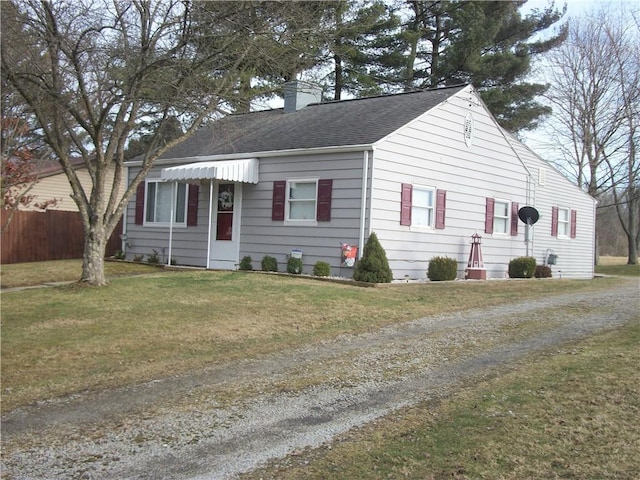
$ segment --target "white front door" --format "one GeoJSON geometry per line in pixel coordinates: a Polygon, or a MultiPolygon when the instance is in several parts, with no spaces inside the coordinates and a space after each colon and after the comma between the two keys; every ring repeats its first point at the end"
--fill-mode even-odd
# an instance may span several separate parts
{"type": "Polygon", "coordinates": [[[239,247],[242,183],[224,183],[216,182],[213,189],[214,195],[212,204],[211,235],[209,258],[209,267],[216,269],[227,269],[236,270],[239,262],[239,247]]]}

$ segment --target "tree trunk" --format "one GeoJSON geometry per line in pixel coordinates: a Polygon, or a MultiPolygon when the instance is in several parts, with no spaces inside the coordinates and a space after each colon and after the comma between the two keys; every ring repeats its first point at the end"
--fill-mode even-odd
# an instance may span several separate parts
{"type": "MultiPolygon", "coordinates": [[[[628,226],[627,230],[628,256],[628,260],[627,264],[634,265],[638,264],[638,252],[637,248],[636,235],[640,228],[638,224],[639,220],[637,216],[640,209],[638,205],[639,201],[634,198],[631,198],[628,205],[628,226]]],[[[633,191],[630,196],[633,196],[633,191]]]]}
{"type": "Polygon", "coordinates": [[[84,250],[81,282],[94,286],[99,286],[106,285],[106,278],[104,272],[104,260],[108,238],[104,225],[97,222],[89,226],[89,231],[85,231],[84,250]]]}

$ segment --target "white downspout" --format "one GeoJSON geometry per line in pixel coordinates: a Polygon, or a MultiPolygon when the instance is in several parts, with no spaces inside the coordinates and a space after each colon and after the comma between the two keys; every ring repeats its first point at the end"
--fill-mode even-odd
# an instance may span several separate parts
{"type": "Polygon", "coordinates": [[[206,263],[206,268],[209,269],[210,267],[211,248],[212,226],[213,202],[214,184],[214,180],[210,178],[209,207],[209,214],[208,237],[206,257],[207,258],[206,263]]]}
{"type": "Polygon", "coordinates": [[[170,212],[170,217],[169,240],[169,244],[167,264],[169,266],[171,265],[172,251],[172,243],[173,229],[175,210],[175,206],[177,198],[177,182],[173,182],[172,189],[172,196],[170,212]]]}
{"type": "Polygon", "coordinates": [[[370,160],[371,180],[369,188],[371,192],[371,195],[369,209],[369,225],[367,235],[371,233],[372,228],[373,204],[374,181],[375,177],[375,165],[374,161],[375,157],[375,147],[372,147],[372,154],[370,160]]]}
{"type": "Polygon", "coordinates": [[[366,220],[367,189],[368,183],[369,155],[368,149],[363,152],[363,165],[362,184],[361,207],[360,220],[359,243],[358,258],[361,258],[364,247],[364,243],[366,220]]]}

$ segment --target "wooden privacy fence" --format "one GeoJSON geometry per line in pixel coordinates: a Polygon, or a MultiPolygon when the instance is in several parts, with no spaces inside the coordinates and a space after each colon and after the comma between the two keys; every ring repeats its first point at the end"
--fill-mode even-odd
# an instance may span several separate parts
{"type": "MultiPolygon", "coordinates": [[[[25,211],[17,211],[6,231],[2,233],[1,244],[1,257],[0,262],[4,264],[50,260],[73,259],[82,257],[84,248],[84,236],[81,218],[79,212],[51,210],[43,212],[25,211]]],[[[106,251],[106,256],[113,256],[121,247],[120,234],[122,230],[122,219],[109,240],[106,251]]],[[[8,213],[3,210],[1,214],[3,223],[8,213]]]]}

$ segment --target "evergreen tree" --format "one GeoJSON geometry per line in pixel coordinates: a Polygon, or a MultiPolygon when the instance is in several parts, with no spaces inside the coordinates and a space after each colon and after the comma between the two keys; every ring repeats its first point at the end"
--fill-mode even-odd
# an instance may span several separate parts
{"type": "Polygon", "coordinates": [[[531,40],[535,35],[557,23],[566,12],[556,10],[552,3],[542,11],[536,10],[524,17],[518,11],[527,1],[433,1],[415,0],[406,2],[408,18],[397,37],[397,50],[384,58],[388,71],[382,79],[389,90],[427,88],[471,82],[481,92],[483,99],[502,126],[513,132],[536,127],[538,118],[551,111],[539,103],[534,99],[548,89],[546,85],[524,82],[530,71],[532,58],[560,44],[566,37],[566,25],[548,39],[540,41],[531,40]]]}
{"type": "Polygon", "coordinates": [[[375,232],[371,232],[363,251],[363,255],[356,265],[353,276],[353,280],[371,283],[390,283],[393,278],[392,272],[389,266],[385,251],[377,239],[375,232]]]}

